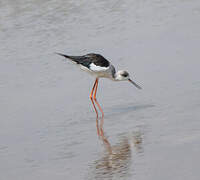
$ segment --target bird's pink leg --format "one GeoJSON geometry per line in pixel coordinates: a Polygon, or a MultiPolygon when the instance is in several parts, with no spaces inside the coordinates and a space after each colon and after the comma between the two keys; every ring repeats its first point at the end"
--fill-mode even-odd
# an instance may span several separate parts
{"type": "Polygon", "coordinates": [[[94,101],[95,101],[102,114],[102,117],[100,125],[100,131],[102,136],[104,136],[103,129],[104,117],[104,113],[96,98],[96,96],[98,85],[98,79],[97,77],[96,83],[94,95],[93,98],[94,96],[94,101]]]}
{"type": "Polygon", "coordinates": [[[96,124],[98,137],[100,133],[99,132],[98,116],[98,112],[95,106],[93,99],[93,93],[95,88],[97,84],[98,79],[96,79],[91,92],[90,94],[90,98],[92,102],[94,109],[96,113],[96,124]]]}

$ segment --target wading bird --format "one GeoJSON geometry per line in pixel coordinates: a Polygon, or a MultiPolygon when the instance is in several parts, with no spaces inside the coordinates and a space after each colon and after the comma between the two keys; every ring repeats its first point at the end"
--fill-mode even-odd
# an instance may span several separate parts
{"type": "MultiPolygon", "coordinates": [[[[114,81],[129,81],[139,89],[141,89],[141,87],[131,80],[128,72],[123,70],[117,71],[116,73],[114,66],[106,59],[101,55],[92,53],[81,56],[71,56],[59,53],[55,53],[62,56],[63,56],[68,59],[69,59],[79,65],[81,69],[86,71],[95,76],[97,78],[96,79],[91,92],[90,94],[90,98],[91,100],[98,119],[98,112],[95,106],[94,101],[96,103],[102,114],[102,122],[103,121],[104,113],[96,98],[97,89],[98,85],[99,78],[106,78],[110,79],[114,81]]],[[[102,127],[103,123],[103,122],[101,124],[102,127]]]]}

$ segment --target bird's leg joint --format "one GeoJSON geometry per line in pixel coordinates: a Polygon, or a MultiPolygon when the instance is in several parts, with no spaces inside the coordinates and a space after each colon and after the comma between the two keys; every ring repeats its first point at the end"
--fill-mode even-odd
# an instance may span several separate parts
{"type": "Polygon", "coordinates": [[[93,97],[91,93],[90,96],[89,96],[92,101],[93,97]]]}

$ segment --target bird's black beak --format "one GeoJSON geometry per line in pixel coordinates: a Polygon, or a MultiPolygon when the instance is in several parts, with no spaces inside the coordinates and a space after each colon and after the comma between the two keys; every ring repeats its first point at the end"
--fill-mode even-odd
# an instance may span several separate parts
{"type": "Polygon", "coordinates": [[[133,81],[130,79],[127,80],[132,83],[134,85],[139,89],[143,89],[133,81]]]}

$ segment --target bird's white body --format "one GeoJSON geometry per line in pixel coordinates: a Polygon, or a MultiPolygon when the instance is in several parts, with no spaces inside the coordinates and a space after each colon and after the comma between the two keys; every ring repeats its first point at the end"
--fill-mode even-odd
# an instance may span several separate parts
{"type": "Polygon", "coordinates": [[[108,67],[101,67],[96,65],[92,63],[90,64],[90,68],[88,68],[82,65],[80,65],[80,68],[85,71],[89,73],[97,78],[108,78],[112,80],[116,80],[114,79],[114,75],[113,73],[114,69],[113,65],[110,64],[108,67]]]}

